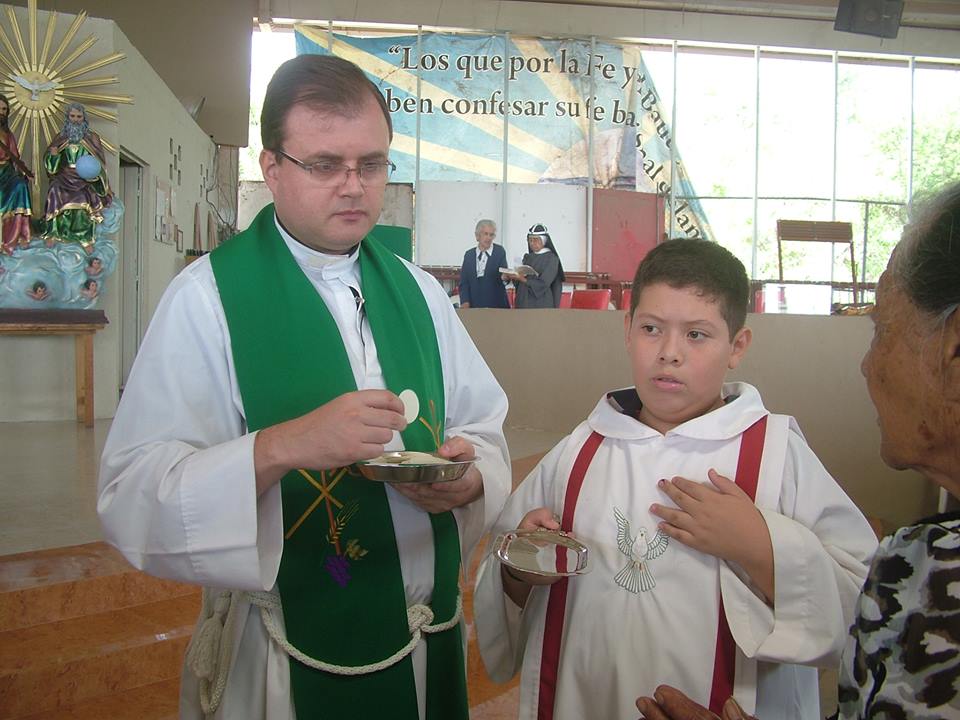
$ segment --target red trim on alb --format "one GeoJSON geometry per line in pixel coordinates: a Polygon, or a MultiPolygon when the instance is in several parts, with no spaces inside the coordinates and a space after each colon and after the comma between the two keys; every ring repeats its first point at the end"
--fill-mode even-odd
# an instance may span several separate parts
{"type": "MultiPolygon", "coordinates": [[[[550,587],[548,605],[546,614],[538,699],[538,720],[553,720],[559,660],[564,624],[568,579],[564,578],[550,587]]],[[[572,468],[566,491],[561,521],[561,530],[568,532],[572,531],[575,509],[586,471],[604,438],[594,431],[583,445],[572,468]]]]}
{"type": "MultiPolygon", "coordinates": [[[[721,594],[719,600],[719,619],[715,655],[714,669],[709,707],[711,711],[719,715],[725,702],[733,693],[735,675],[736,647],[726,618],[721,594]]],[[[763,416],[742,434],[736,477],[736,484],[755,502],[766,430],[767,416],[763,416]]]]}

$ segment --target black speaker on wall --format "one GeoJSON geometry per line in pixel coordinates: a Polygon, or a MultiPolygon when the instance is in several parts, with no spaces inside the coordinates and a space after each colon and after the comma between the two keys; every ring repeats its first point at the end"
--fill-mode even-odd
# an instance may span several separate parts
{"type": "Polygon", "coordinates": [[[835,30],[859,34],[863,34],[886,38],[896,38],[899,30],[904,4],[903,0],[840,0],[834,26],[835,30]]]}

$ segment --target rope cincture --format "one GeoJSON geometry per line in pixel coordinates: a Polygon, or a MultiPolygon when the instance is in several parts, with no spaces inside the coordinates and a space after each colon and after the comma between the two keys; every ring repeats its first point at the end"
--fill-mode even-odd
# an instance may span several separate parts
{"type": "Polygon", "coordinates": [[[225,691],[233,648],[233,627],[236,621],[236,610],[242,599],[260,609],[264,626],[273,640],[289,655],[308,667],[337,675],[356,676],[380,671],[396,664],[409,655],[426,634],[443,632],[456,626],[462,618],[462,596],[458,593],[455,612],[449,620],[434,624],[434,612],[426,604],[415,604],[407,608],[408,626],[411,636],[408,643],[386,659],[365,665],[349,666],[328,663],[305,654],[288,641],[278,615],[282,610],[279,594],[274,592],[254,592],[204,589],[203,594],[201,619],[186,651],[186,664],[198,678],[201,708],[207,718],[216,712],[225,691]]]}
{"type": "Polygon", "coordinates": [[[203,588],[202,595],[201,614],[195,631],[188,646],[185,657],[186,664],[198,679],[201,708],[206,718],[212,716],[221,702],[225,688],[232,650],[232,640],[223,641],[223,637],[232,638],[237,604],[241,593],[203,588]]]}

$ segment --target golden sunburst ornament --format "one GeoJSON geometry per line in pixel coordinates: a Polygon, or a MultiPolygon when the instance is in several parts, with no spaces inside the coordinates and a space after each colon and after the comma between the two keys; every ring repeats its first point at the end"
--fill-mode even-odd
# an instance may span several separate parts
{"type": "MultiPolygon", "coordinates": [[[[87,104],[115,105],[119,103],[131,104],[134,100],[127,95],[101,93],[89,89],[119,83],[118,76],[82,77],[125,58],[125,53],[115,52],[78,66],[73,66],[98,40],[93,34],[68,51],[87,15],[85,11],[78,14],[54,48],[58,12],[49,13],[42,46],[38,53],[37,31],[37,0],[28,0],[28,46],[27,48],[13,7],[6,8],[11,38],[0,23],[0,70],[3,74],[1,88],[10,101],[11,129],[20,141],[22,155],[26,155],[25,149],[29,148],[33,171],[38,175],[32,182],[35,196],[39,194],[39,177],[43,154],[51,140],[59,132],[66,106],[73,102],[84,103],[87,114],[117,123],[117,112],[87,104]]],[[[116,155],[117,149],[102,139],[104,147],[116,155]]]]}

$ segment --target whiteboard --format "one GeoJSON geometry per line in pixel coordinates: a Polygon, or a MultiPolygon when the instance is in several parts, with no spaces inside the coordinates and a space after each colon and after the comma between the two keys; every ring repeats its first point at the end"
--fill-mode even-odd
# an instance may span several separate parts
{"type": "Polygon", "coordinates": [[[416,209],[417,217],[416,260],[419,265],[460,265],[465,252],[476,244],[474,232],[477,221],[485,218],[495,220],[498,230],[496,242],[504,246],[509,264],[514,264],[527,251],[526,232],[533,225],[540,222],[546,226],[566,270],[586,271],[587,213],[587,187],[556,184],[508,184],[504,187],[501,183],[474,182],[422,181],[417,188],[416,209]]]}

